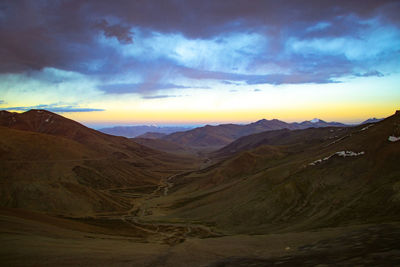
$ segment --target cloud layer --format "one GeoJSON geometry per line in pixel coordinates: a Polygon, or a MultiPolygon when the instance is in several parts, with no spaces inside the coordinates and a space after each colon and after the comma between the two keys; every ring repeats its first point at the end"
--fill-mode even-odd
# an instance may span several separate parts
{"type": "MultiPolygon", "coordinates": [[[[0,93],[18,91],[26,80],[37,80],[49,90],[60,91],[61,87],[76,93],[76,100],[82,93],[82,88],[77,89],[76,84],[85,84],[90,96],[103,97],[132,94],[138,95],[140,99],[169,98],[180,95],[180,90],[196,90],[201,88],[239,90],[254,85],[317,84],[340,83],[349,78],[373,77],[383,78],[397,72],[400,67],[400,2],[396,0],[334,1],[304,0],[294,1],[236,0],[226,1],[170,0],[160,1],[154,0],[138,1],[122,0],[54,1],[4,0],[0,4],[0,93]],[[74,73],[74,83],[70,82],[65,73],[74,73]],[[9,82],[10,75],[18,77],[9,82]],[[49,75],[48,69],[55,70],[49,75]]],[[[76,106],[58,107],[60,112],[93,110],[79,108],[80,103],[76,106]]],[[[14,109],[24,109],[14,105],[14,109]]]]}
{"type": "Polygon", "coordinates": [[[12,107],[8,107],[6,108],[10,110],[23,111],[27,111],[33,109],[44,109],[53,112],[60,113],[81,112],[87,112],[102,111],[106,111],[103,109],[87,108],[83,108],[75,106],[60,106],[56,104],[51,104],[49,105],[45,105],[25,106],[12,107]]]}

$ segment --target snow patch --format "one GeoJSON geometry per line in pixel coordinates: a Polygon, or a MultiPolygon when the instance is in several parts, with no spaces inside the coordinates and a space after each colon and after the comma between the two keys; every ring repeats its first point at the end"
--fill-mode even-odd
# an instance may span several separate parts
{"type": "Polygon", "coordinates": [[[389,136],[388,139],[388,141],[393,142],[399,141],[400,139],[400,137],[393,136],[389,136]]]}
{"type": "MultiPolygon", "coordinates": [[[[308,164],[308,165],[313,166],[317,165],[318,164],[328,160],[332,157],[336,155],[342,157],[348,157],[364,155],[366,153],[363,151],[359,152],[347,151],[339,151],[335,153],[322,159],[315,160],[314,162],[308,164]]],[[[400,141],[400,138],[399,139],[400,141]]]]}
{"type": "Polygon", "coordinates": [[[312,123],[316,123],[320,121],[318,118],[315,118],[310,121],[312,123]]]}
{"type": "Polygon", "coordinates": [[[360,131],[364,131],[373,126],[375,125],[373,124],[371,124],[361,129],[360,131]]]}
{"type": "Polygon", "coordinates": [[[52,116],[50,116],[44,121],[48,123],[52,116]]]}
{"type": "Polygon", "coordinates": [[[358,152],[348,151],[341,151],[334,153],[339,156],[344,157],[364,155],[366,153],[363,151],[360,152],[356,153],[358,152]]]}

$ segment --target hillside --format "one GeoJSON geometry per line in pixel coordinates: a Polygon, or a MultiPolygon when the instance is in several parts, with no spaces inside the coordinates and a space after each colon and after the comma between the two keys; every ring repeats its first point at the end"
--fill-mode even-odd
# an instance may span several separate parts
{"type": "Polygon", "coordinates": [[[399,189],[400,165],[400,144],[395,137],[400,136],[400,112],[376,124],[362,125],[346,129],[331,129],[327,128],[292,131],[281,130],[267,133],[271,137],[266,140],[262,138],[266,133],[243,138],[235,145],[240,151],[224,161],[200,171],[176,177],[170,181],[173,185],[169,196],[152,204],[158,206],[146,220],[193,220],[213,225],[227,233],[263,233],[273,231],[288,231],[355,224],[388,222],[400,220],[400,193],[399,189]],[[157,217],[157,213],[167,213],[167,216],[157,217]],[[247,147],[240,147],[241,144],[251,144],[247,147]]]}
{"type": "Polygon", "coordinates": [[[163,133],[151,132],[147,132],[138,136],[136,136],[136,138],[140,138],[155,139],[159,139],[167,135],[168,134],[163,133]]]}
{"type": "Polygon", "coordinates": [[[135,187],[140,193],[145,187],[156,188],[161,179],[182,171],[190,169],[197,164],[192,160],[151,149],[136,143],[126,138],[107,135],[88,128],[78,123],[53,113],[40,110],[33,110],[20,114],[1,111],[0,116],[0,147],[1,170],[0,175],[1,191],[0,204],[2,206],[40,211],[48,213],[78,216],[86,216],[97,212],[126,210],[130,208],[130,200],[112,193],[115,188],[128,189],[135,193],[135,187]]]}
{"type": "Polygon", "coordinates": [[[186,155],[190,154],[194,154],[196,153],[189,148],[181,146],[178,144],[165,140],[156,138],[136,137],[137,138],[132,138],[133,141],[144,146],[160,151],[163,151],[168,153],[177,154],[182,154],[186,155]]]}
{"type": "Polygon", "coordinates": [[[216,158],[225,158],[239,153],[244,151],[253,149],[264,145],[283,146],[291,146],[293,150],[296,146],[298,149],[307,149],[308,147],[328,141],[334,141],[344,137],[351,131],[351,128],[343,127],[323,127],[319,128],[310,128],[302,130],[290,130],[286,129],[273,131],[268,131],[241,137],[228,145],[212,153],[211,155],[216,158]]]}
{"type": "Polygon", "coordinates": [[[102,153],[120,155],[128,153],[130,157],[135,157],[138,159],[144,155],[148,156],[160,153],[135,143],[126,138],[108,135],[89,128],[75,121],[66,118],[54,113],[44,110],[31,110],[23,113],[13,113],[5,111],[0,111],[0,125],[8,128],[39,133],[61,137],[69,139],[85,145],[102,153]]]}

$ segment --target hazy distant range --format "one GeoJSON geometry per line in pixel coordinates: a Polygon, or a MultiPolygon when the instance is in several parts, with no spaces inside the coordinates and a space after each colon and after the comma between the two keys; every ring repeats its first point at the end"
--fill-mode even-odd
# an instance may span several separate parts
{"type": "Polygon", "coordinates": [[[151,133],[168,134],[181,131],[186,131],[191,129],[195,127],[175,127],[167,126],[163,127],[151,125],[152,126],[145,125],[142,125],[138,126],[119,126],[103,128],[102,128],[98,130],[104,133],[118,136],[122,136],[130,138],[136,137],[144,134],[149,132],[151,133]]]}
{"type": "MultiPolygon", "coordinates": [[[[101,132],[112,135],[119,136],[123,136],[129,138],[139,137],[152,138],[160,138],[166,135],[177,132],[184,132],[196,128],[195,126],[180,126],[182,127],[174,126],[166,126],[144,125],[137,126],[119,126],[109,127],[98,129],[101,132]]],[[[318,119],[314,119],[310,121],[305,121],[301,123],[288,123],[281,121],[277,120],[273,120],[269,121],[264,119],[248,125],[266,123],[270,126],[275,126],[274,129],[288,128],[289,129],[302,129],[310,127],[315,127],[317,128],[322,127],[335,126],[339,127],[346,125],[341,123],[335,122],[326,122],[322,120],[318,119]],[[276,122],[280,122],[280,127],[276,127],[276,122]]],[[[368,123],[372,123],[382,120],[380,119],[372,118],[368,120],[361,123],[361,124],[368,123]]],[[[225,125],[217,125],[220,126],[227,126],[225,125]]]]}

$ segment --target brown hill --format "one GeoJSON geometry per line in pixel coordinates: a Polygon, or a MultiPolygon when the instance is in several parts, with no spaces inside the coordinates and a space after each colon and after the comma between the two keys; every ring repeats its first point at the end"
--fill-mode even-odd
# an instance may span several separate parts
{"type": "Polygon", "coordinates": [[[1,191],[0,202],[1,206],[33,210],[56,214],[82,216],[105,211],[119,211],[131,208],[130,199],[113,193],[116,188],[127,190],[132,194],[136,192],[142,192],[144,188],[156,188],[160,180],[183,170],[187,170],[193,167],[195,163],[191,160],[151,149],[136,143],[126,138],[107,135],[88,128],[78,123],[53,113],[39,110],[34,110],[20,114],[1,111],[0,116],[0,150],[1,168],[0,175],[1,191]]]}
{"type": "Polygon", "coordinates": [[[127,153],[132,157],[141,157],[144,155],[148,156],[153,154],[157,154],[158,152],[135,143],[124,137],[118,137],[102,133],[87,127],[75,121],[66,118],[54,113],[44,110],[32,110],[22,113],[13,113],[5,111],[0,111],[0,126],[8,127],[8,128],[41,133],[66,138],[88,146],[103,153],[109,153],[117,155],[123,155],[120,153],[127,153]]]}
{"type": "Polygon", "coordinates": [[[4,111],[0,111],[0,125],[6,127],[14,129],[48,134],[60,136],[83,143],[92,141],[92,140],[104,137],[105,135],[94,130],[86,127],[72,120],[66,118],[54,113],[44,110],[31,110],[21,113],[13,113],[2,110],[4,111]]]}
{"type": "Polygon", "coordinates": [[[162,138],[162,139],[179,144],[184,146],[199,147],[219,147],[227,144],[240,137],[239,133],[244,126],[232,124],[223,124],[225,125],[212,126],[208,125],[203,127],[195,128],[195,129],[183,132],[179,132],[173,133],[162,138]]]}

